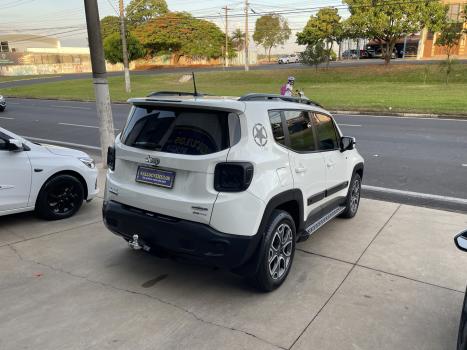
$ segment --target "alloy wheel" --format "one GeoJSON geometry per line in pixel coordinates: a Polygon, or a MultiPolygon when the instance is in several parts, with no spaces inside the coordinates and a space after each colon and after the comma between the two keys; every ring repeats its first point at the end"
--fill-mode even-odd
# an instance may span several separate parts
{"type": "Polygon", "coordinates": [[[272,238],[269,250],[268,259],[269,273],[272,279],[275,280],[282,278],[287,271],[290,265],[293,245],[293,236],[291,227],[286,223],[281,223],[277,228],[272,238]]]}
{"type": "Polygon", "coordinates": [[[47,204],[49,208],[53,213],[58,214],[66,214],[74,210],[79,204],[80,197],[78,189],[73,185],[69,185],[65,184],[65,185],[58,186],[50,191],[47,196],[47,204]]]}
{"type": "Polygon", "coordinates": [[[357,211],[359,203],[360,198],[361,184],[359,180],[357,178],[354,182],[351,193],[350,200],[350,209],[352,213],[355,213],[357,211]]]}

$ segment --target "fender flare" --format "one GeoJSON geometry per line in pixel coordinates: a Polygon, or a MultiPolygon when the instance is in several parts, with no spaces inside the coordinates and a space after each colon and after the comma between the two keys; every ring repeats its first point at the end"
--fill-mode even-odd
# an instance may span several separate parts
{"type": "Polygon", "coordinates": [[[363,180],[364,168],[364,163],[362,162],[355,164],[352,174],[352,178],[358,171],[361,171],[361,177],[363,180]]]}
{"type": "Polygon", "coordinates": [[[263,213],[262,219],[256,234],[257,240],[256,246],[251,256],[247,262],[233,271],[242,275],[250,276],[255,274],[259,265],[259,251],[263,245],[264,239],[264,232],[273,211],[282,204],[293,201],[297,203],[298,207],[298,224],[296,228],[297,235],[304,230],[304,218],[303,195],[300,189],[290,189],[276,195],[269,200],[263,213]]]}

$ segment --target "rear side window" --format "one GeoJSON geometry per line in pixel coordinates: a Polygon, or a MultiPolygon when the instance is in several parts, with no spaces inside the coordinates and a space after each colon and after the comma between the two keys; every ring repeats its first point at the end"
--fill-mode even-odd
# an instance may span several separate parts
{"type": "Polygon", "coordinates": [[[276,142],[280,144],[285,145],[285,141],[284,130],[282,125],[281,112],[279,111],[269,111],[269,116],[270,122],[272,129],[274,138],[276,142]]]}
{"type": "Polygon", "coordinates": [[[339,147],[337,131],[335,127],[331,117],[323,114],[316,113],[314,116],[314,120],[316,127],[318,138],[319,149],[323,151],[332,150],[338,149],[339,147]]]}
{"type": "Polygon", "coordinates": [[[289,133],[290,144],[290,148],[295,151],[304,152],[316,151],[315,140],[312,123],[310,119],[310,115],[308,111],[286,110],[283,111],[287,125],[289,133]]]}
{"type": "Polygon", "coordinates": [[[240,122],[237,114],[224,111],[178,108],[162,108],[154,106],[135,106],[131,117],[123,133],[122,142],[128,146],[162,152],[189,155],[204,155],[219,152],[228,148],[240,139],[240,122]]]}

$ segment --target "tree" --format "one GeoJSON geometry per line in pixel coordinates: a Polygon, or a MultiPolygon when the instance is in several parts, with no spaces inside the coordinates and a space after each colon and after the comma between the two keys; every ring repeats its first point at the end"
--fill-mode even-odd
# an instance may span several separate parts
{"type": "Polygon", "coordinates": [[[253,40],[259,45],[263,46],[268,53],[268,59],[270,62],[271,49],[276,46],[284,44],[290,37],[291,31],[286,20],[279,15],[275,14],[269,14],[261,17],[257,19],[256,24],[255,31],[253,35],[253,40]]]}
{"type": "MultiPolygon", "coordinates": [[[[123,63],[123,59],[122,42],[120,32],[116,32],[106,37],[103,43],[104,48],[104,52],[106,60],[113,64],[119,63],[123,63]]],[[[141,58],[145,56],[145,52],[144,48],[138,39],[129,32],[127,32],[127,38],[128,58],[130,62],[137,59],[141,58]]]]}
{"type": "MultiPolygon", "coordinates": [[[[341,19],[337,9],[328,7],[329,8],[323,8],[319,10],[316,16],[311,16],[302,32],[297,33],[297,42],[301,45],[310,45],[313,47],[320,42],[324,42],[326,50],[329,52],[332,50],[333,44],[336,41],[339,45],[343,39],[343,28],[341,24],[341,19]]],[[[326,63],[329,64],[329,55],[327,55],[326,63]]]]}
{"type": "Polygon", "coordinates": [[[173,12],[158,17],[147,22],[146,25],[138,27],[134,34],[148,50],[152,55],[173,53],[176,64],[182,56],[195,57],[217,58],[222,56],[222,51],[225,44],[225,34],[214,23],[204,20],[194,18],[189,13],[173,12]]]}
{"type": "Polygon", "coordinates": [[[454,22],[446,22],[443,26],[439,35],[436,40],[435,45],[443,47],[446,53],[448,61],[452,54],[455,47],[459,45],[461,39],[464,31],[462,23],[454,22]]]}
{"type": "Polygon", "coordinates": [[[242,29],[237,29],[232,33],[231,38],[232,42],[235,47],[236,50],[239,51],[243,50],[244,43],[245,39],[245,34],[240,30],[242,29]]]}
{"type": "Polygon", "coordinates": [[[301,53],[301,61],[305,64],[314,65],[317,71],[319,64],[326,62],[329,58],[329,50],[325,48],[325,44],[322,40],[315,43],[308,45],[305,51],[301,53]]]}
{"type": "Polygon", "coordinates": [[[126,9],[126,16],[131,27],[134,28],[162,15],[164,15],[169,12],[167,4],[165,0],[131,0],[126,9]]]}
{"type": "Polygon", "coordinates": [[[120,18],[116,16],[106,16],[100,21],[101,33],[102,39],[104,40],[110,35],[114,33],[119,33],[120,31],[120,18]]]}
{"type": "Polygon", "coordinates": [[[450,75],[452,72],[454,63],[451,57],[453,53],[455,47],[459,45],[463,35],[467,30],[463,28],[467,22],[467,4],[458,18],[460,19],[453,21],[447,17],[446,18],[442,26],[441,31],[435,43],[435,45],[442,47],[446,53],[447,57],[446,61],[442,65],[445,71],[446,75],[446,84],[448,84],[450,75]]]}
{"type": "Polygon", "coordinates": [[[432,31],[438,31],[447,13],[447,7],[438,1],[398,1],[376,0],[343,0],[349,7],[351,15],[349,20],[353,28],[363,36],[368,38],[372,38],[380,42],[383,47],[383,54],[386,64],[390,63],[391,58],[396,42],[401,37],[419,32],[425,27],[432,31]]]}

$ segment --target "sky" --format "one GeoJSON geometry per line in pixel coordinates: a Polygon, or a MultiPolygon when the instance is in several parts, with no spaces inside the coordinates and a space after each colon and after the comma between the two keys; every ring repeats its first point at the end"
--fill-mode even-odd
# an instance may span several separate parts
{"type": "MultiPolygon", "coordinates": [[[[19,33],[55,36],[60,39],[63,46],[76,46],[80,47],[87,46],[85,21],[83,0],[0,0],[1,17],[0,26],[0,33],[19,33]]],[[[316,13],[317,8],[327,6],[342,6],[341,0],[250,0],[251,10],[259,14],[269,12],[293,11],[293,13],[284,14],[293,33],[288,43],[274,51],[284,53],[290,53],[300,49],[294,44],[295,38],[295,32],[300,31],[306,23],[310,15],[316,13]]],[[[232,16],[229,20],[229,32],[233,32],[237,28],[244,30],[243,1],[227,0],[201,0],[197,1],[183,0],[166,0],[170,11],[187,11],[200,18],[208,16],[209,20],[215,23],[224,31],[224,12],[221,8],[227,5],[231,10],[229,11],[232,16]]],[[[101,18],[108,15],[115,15],[118,8],[118,0],[98,0],[100,14],[101,18]]],[[[250,32],[253,33],[255,21],[259,17],[252,13],[249,22],[250,32]]],[[[344,18],[347,14],[345,10],[340,10],[344,18]]],[[[125,0],[125,5],[131,0],[125,0]]]]}

